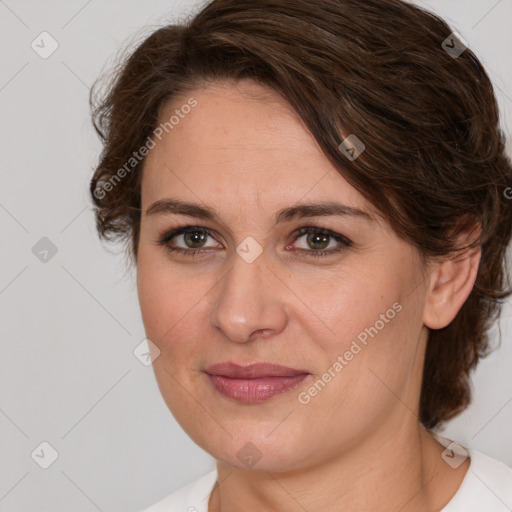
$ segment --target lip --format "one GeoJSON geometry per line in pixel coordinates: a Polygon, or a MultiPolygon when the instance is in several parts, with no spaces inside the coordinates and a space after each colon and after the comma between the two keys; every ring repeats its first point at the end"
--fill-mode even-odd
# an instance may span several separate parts
{"type": "Polygon", "coordinates": [[[294,388],[310,374],[306,371],[269,363],[255,363],[243,366],[230,362],[223,362],[208,367],[205,372],[214,388],[223,395],[244,403],[260,403],[294,388]]]}
{"type": "Polygon", "coordinates": [[[254,363],[247,365],[241,365],[231,362],[222,362],[208,367],[205,371],[211,375],[219,375],[232,378],[241,379],[253,379],[267,377],[286,377],[295,376],[309,373],[306,371],[264,362],[254,363]]]}

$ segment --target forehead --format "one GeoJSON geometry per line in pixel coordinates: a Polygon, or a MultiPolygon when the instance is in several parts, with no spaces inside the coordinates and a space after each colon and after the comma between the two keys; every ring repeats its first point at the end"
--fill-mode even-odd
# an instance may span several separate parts
{"type": "Polygon", "coordinates": [[[244,81],[236,83],[225,83],[198,89],[173,101],[162,109],[159,120],[161,125],[174,116],[172,129],[164,133],[146,159],[142,187],[144,204],[162,198],[166,192],[182,199],[209,202],[211,198],[221,205],[234,197],[239,204],[248,206],[256,201],[261,205],[282,204],[287,206],[304,198],[308,200],[341,200],[348,205],[365,205],[367,210],[373,209],[364,199],[339,173],[325,156],[299,116],[287,102],[271,89],[251,81],[244,81]],[[182,108],[192,100],[197,102],[193,109],[182,108]]]}

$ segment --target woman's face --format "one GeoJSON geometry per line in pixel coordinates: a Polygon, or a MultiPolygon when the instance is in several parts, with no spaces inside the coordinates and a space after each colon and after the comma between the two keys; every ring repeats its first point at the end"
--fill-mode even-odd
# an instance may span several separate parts
{"type": "Polygon", "coordinates": [[[161,351],[153,364],[160,390],[171,412],[193,440],[216,458],[236,466],[279,471],[322,462],[344,454],[367,441],[379,443],[408,424],[415,425],[426,333],[422,320],[427,287],[420,258],[411,245],[396,236],[388,224],[377,217],[370,204],[332,167],[292,108],[272,91],[248,81],[199,89],[163,110],[161,123],[175,116],[146,159],[142,184],[142,209],[137,275],[139,299],[147,336],[161,351]],[[236,374],[232,368],[210,368],[228,362],[244,367],[259,362],[289,367],[281,373],[261,366],[255,374],[236,374]],[[178,211],[171,199],[216,212],[208,218],[191,209],[178,211]],[[302,205],[339,205],[337,214],[319,207],[306,209],[302,205]],[[187,225],[195,228],[169,237],[170,230],[187,225]],[[295,215],[279,213],[293,208],[295,215]]]}

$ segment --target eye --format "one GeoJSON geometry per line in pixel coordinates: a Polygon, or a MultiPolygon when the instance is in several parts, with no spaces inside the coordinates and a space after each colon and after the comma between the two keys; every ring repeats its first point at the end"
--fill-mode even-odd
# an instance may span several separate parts
{"type": "MultiPolygon", "coordinates": [[[[156,243],[163,246],[170,252],[175,252],[183,254],[187,256],[197,256],[208,253],[211,248],[215,248],[215,245],[206,245],[207,239],[210,238],[216,239],[212,232],[206,228],[198,226],[181,226],[164,233],[157,241],[156,243]]],[[[306,247],[298,247],[294,250],[302,253],[316,257],[327,256],[338,253],[351,246],[352,242],[342,235],[327,229],[318,227],[309,226],[299,229],[292,237],[293,244],[303,237],[306,247]]],[[[292,246],[287,245],[287,249],[292,246]]],[[[217,241],[217,248],[219,244],[217,241]]]]}
{"type": "Polygon", "coordinates": [[[201,249],[212,247],[205,245],[205,243],[208,237],[214,238],[212,233],[206,228],[195,226],[185,226],[183,227],[179,227],[163,234],[157,242],[159,245],[163,245],[168,251],[172,252],[174,251],[193,256],[201,253],[208,252],[201,249]]]}
{"type": "Polygon", "coordinates": [[[293,240],[295,242],[303,237],[306,246],[298,249],[299,251],[308,253],[308,255],[315,256],[326,256],[330,254],[337,253],[352,245],[351,241],[338,233],[322,228],[309,226],[302,228],[297,232],[295,234],[293,240]]]}

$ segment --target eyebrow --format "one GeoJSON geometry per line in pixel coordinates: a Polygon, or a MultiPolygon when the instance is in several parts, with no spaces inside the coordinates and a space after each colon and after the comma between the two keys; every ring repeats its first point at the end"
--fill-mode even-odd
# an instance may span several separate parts
{"type": "MultiPolygon", "coordinates": [[[[362,219],[371,222],[375,220],[368,212],[357,208],[330,201],[331,202],[313,203],[302,203],[280,210],[275,217],[275,225],[294,219],[325,216],[354,217],[362,219]]],[[[215,221],[216,220],[221,221],[220,215],[215,209],[197,204],[169,198],[165,198],[157,201],[150,205],[145,212],[146,216],[157,214],[165,214],[167,215],[176,214],[215,221]]]]}

